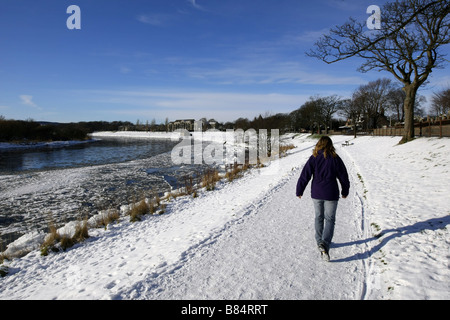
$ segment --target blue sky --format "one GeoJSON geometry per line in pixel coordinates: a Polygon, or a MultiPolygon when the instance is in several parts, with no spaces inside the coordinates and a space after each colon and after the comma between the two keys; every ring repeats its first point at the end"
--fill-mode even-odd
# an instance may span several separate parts
{"type": "MultiPolygon", "coordinates": [[[[365,12],[368,6],[374,4],[382,6],[385,1],[347,0],[144,0],[0,0],[0,114],[9,119],[27,119],[68,122],[103,120],[143,121],[190,118],[214,118],[220,122],[233,121],[240,117],[252,118],[260,115],[294,111],[312,96],[336,94],[347,98],[360,85],[382,77],[391,77],[388,73],[375,71],[365,74],[356,71],[361,61],[353,59],[330,65],[304,55],[317,39],[331,27],[342,24],[350,17],[366,20],[369,15],[365,12]],[[71,4],[81,8],[81,30],[69,30],[65,23],[71,15],[65,12],[71,4]]],[[[433,72],[430,85],[421,93],[426,96],[449,85],[448,69],[433,72]]]]}

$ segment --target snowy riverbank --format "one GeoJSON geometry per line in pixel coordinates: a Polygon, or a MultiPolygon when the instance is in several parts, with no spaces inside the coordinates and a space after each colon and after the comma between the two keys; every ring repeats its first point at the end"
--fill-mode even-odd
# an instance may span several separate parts
{"type": "Polygon", "coordinates": [[[105,229],[90,229],[90,238],[66,251],[42,256],[38,249],[21,258],[4,262],[9,274],[0,280],[0,299],[287,299],[450,299],[448,263],[450,210],[449,161],[450,139],[421,138],[404,145],[397,145],[399,137],[332,137],[339,155],[343,158],[351,177],[351,192],[348,198],[340,200],[330,264],[321,261],[313,239],[313,206],[307,194],[300,200],[295,197],[295,185],[304,163],[308,158],[316,141],[303,135],[289,141],[297,146],[285,157],[275,161],[265,168],[251,170],[238,180],[220,183],[214,191],[200,193],[199,198],[179,197],[168,204],[163,215],[147,216],[140,222],[130,223],[128,216],[105,229]],[[350,146],[341,146],[345,140],[350,140],[350,146]]]}
{"type": "Polygon", "coordinates": [[[176,141],[183,138],[190,138],[193,140],[199,140],[208,141],[223,142],[227,141],[227,135],[226,131],[210,130],[204,131],[196,131],[190,132],[186,130],[178,130],[171,132],[130,131],[108,131],[96,132],[89,134],[93,139],[116,138],[141,139],[163,139],[176,141]]]}
{"type": "Polygon", "coordinates": [[[92,138],[98,139],[105,138],[122,138],[155,139],[172,139],[172,138],[176,139],[181,137],[181,132],[161,132],[139,131],[102,131],[100,132],[96,132],[89,134],[92,138]]]}

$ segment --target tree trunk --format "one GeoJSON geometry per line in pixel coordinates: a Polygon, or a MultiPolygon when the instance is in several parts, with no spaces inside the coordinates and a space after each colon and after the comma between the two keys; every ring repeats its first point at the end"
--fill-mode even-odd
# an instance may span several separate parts
{"type": "Polygon", "coordinates": [[[400,143],[405,143],[410,141],[414,139],[414,109],[415,99],[418,88],[419,87],[413,84],[406,85],[403,89],[406,95],[404,102],[404,127],[402,141],[401,139],[400,143]]]}

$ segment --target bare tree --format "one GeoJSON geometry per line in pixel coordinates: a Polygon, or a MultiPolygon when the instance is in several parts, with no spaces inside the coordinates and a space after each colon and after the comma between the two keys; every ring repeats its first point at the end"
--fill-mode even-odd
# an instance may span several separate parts
{"type": "Polygon", "coordinates": [[[331,29],[329,34],[322,36],[308,55],[320,59],[327,63],[332,63],[353,57],[360,57],[365,60],[358,70],[365,72],[374,69],[388,71],[398,80],[402,83],[405,94],[404,104],[405,124],[402,142],[406,142],[412,140],[414,136],[414,104],[418,88],[423,85],[434,68],[442,67],[446,59],[439,49],[443,45],[450,43],[450,25],[449,20],[450,2],[442,0],[401,0],[385,4],[381,12],[381,29],[369,31],[365,29],[365,21],[361,22],[351,18],[346,24],[331,29]]]}
{"type": "Polygon", "coordinates": [[[343,100],[340,108],[339,113],[343,116],[348,120],[351,120],[351,125],[355,139],[357,135],[358,125],[360,121],[361,117],[363,104],[358,100],[361,98],[353,96],[355,97],[353,99],[349,99],[343,100]]]}
{"type": "Polygon", "coordinates": [[[404,110],[403,106],[405,98],[405,92],[400,88],[394,88],[388,95],[388,104],[387,108],[390,113],[391,117],[394,117],[394,121],[397,123],[400,123],[404,121],[404,110]]]}
{"type": "MultiPolygon", "coordinates": [[[[150,131],[154,131],[152,132],[156,131],[156,126],[157,128],[156,124],[156,120],[153,118],[150,124],[150,131]]],[[[149,127],[147,122],[147,128],[149,127]]]]}
{"type": "Polygon", "coordinates": [[[369,130],[380,126],[380,119],[384,118],[389,99],[389,94],[394,88],[391,79],[384,78],[372,81],[365,85],[360,86],[354,93],[354,99],[358,99],[362,102],[361,107],[365,121],[365,129],[369,130]]]}
{"type": "Polygon", "coordinates": [[[450,112],[450,88],[447,89],[442,91],[434,94],[432,98],[432,107],[435,114],[437,116],[450,112]]]}
{"type": "Polygon", "coordinates": [[[328,129],[332,127],[332,119],[335,113],[341,108],[343,101],[341,98],[336,95],[332,95],[332,96],[321,97],[317,99],[318,104],[320,109],[320,112],[322,116],[322,120],[324,124],[325,128],[326,134],[328,134],[328,129]]]}
{"type": "Polygon", "coordinates": [[[310,97],[310,99],[301,106],[298,110],[299,117],[301,120],[301,126],[310,130],[310,131],[320,133],[320,126],[323,121],[322,113],[317,98],[310,97]]]}
{"type": "Polygon", "coordinates": [[[325,128],[327,135],[328,133],[328,129],[331,128],[334,114],[339,111],[343,103],[342,99],[336,95],[322,97],[318,96],[312,97],[298,109],[292,112],[289,116],[291,118],[291,122],[296,129],[303,128],[307,128],[314,132],[320,133],[321,127],[325,128]]]}
{"type": "MultiPolygon", "coordinates": [[[[405,97],[405,92],[400,88],[395,88],[390,92],[388,94],[386,109],[387,113],[386,116],[388,116],[396,122],[394,123],[404,123],[404,108],[403,108],[405,97]]],[[[422,104],[426,102],[426,98],[424,96],[417,94],[414,105],[414,112],[415,118],[420,117],[424,117],[425,112],[422,104]]]]}

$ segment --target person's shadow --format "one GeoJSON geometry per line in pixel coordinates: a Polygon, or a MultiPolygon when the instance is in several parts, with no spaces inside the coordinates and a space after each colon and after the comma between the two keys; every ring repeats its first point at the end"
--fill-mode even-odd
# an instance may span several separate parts
{"type": "Polygon", "coordinates": [[[402,227],[395,229],[389,229],[381,231],[381,233],[376,236],[364,239],[343,243],[336,243],[332,244],[333,248],[345,247],[346,246],[359,245],[365,243],[367,244],[376,240],[380,240],[378,244],[370,248],[367,252],[357,253],[352,256],[330,261],[331,262],[345,262],[366,259],[370,257],[384,246],[388,242],[393,239],[406,235],[419,232],[426,230],[430,230],[434,231],[440,229],[444,229],[450,222],[450,214],[440,218],[433,218],[422,222],[418,222],[412,225],[402,227]]]}

